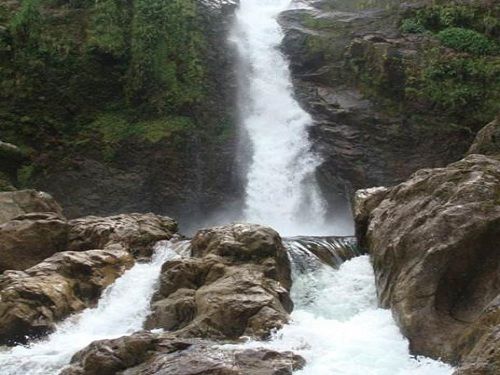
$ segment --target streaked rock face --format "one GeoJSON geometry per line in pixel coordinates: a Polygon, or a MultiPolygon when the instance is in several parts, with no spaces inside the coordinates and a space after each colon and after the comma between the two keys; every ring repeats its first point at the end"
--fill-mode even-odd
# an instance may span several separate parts
{"type": "Polygon", "coordinates": [[[41,263],[24,271],[6,271],[0,278],[0,344],[7,344],[25,343],[30,337],[36,337],[50,332],[54,327],[55,323],[71,314],[94,305],[99,297],[101,292],[134,263],[133,257],[127,252],[122,250],[90,250],[81,252],[61,252],[47,259],[41,263]]]}
{"type": "Polygon", "coordinates": [[[288,314],[293,307],[288,293],[291,285],[289,260],[278,233],[268,227],[246,224],[237,224],[199,231],[192,241],[192,250],[193,258],[167,262],[163,268],[159,290],[154,299],[152,307],[153,312],[146,324],[146,328],[161,328],[177,332],[184,337],[203,337],[223,339],[235,339],[243,335],[257,337],[267,337],[273,328],[282,326],[288,319],[288,314]]]}
{"type": "MultiPolygon", "coordinates": [[[[500,310],[498,302],[500,291],[500,158],[481,155],[471,155],[444,168],[420,170],[407,181],[392,188],[369,215],[367,231],[364,237],[373,260],[380,302],[383,307],[390,307],[404,334],[409,338],[413,352],[457,363],[464,363],[465,369],[458,370],[459,374],[491,374],[500,371],[500,362],[497,350],[486,350],[498,344],[498,325],[500,321],[500,310]]],[[[362,200],[357,204],[363,206],[362,200]]]]}

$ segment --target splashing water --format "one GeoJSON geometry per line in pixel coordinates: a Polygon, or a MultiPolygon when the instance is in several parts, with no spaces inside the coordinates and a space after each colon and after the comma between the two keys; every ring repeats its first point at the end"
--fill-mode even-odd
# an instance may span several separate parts
{"type": "MultiPolygon", "coordinates": [[[[266,347],[277,350],[291,350],[305,358],[308,363],[304,369],[296,372],[297,375],[361,375],[451,375],[453,368],[441,362],[422,357],[414,358],[409,353],[408,341],[403,337],[393,319],[389,310],[377,308],[376,294],[373,271],[368,256],[362,256],[347,261],[337,270],[327,266],[309,273],[295,272],[292,293],[295,309],[292,315],[292,322],[277,332],[269,343],[254,341],[246,343],[243,347],[266,347]]],[[[232,346],[222,346],[227,349],[232,346]]]]}
{"type": "Polygon", "coordinates": [[[245,221],[263,224],[271,226],[284,235],[303,234],[319,235],[331,233],[332,228],[325,225],[325,205],[316,183],[314,173],[321,161],[311,150],[307,129],[312,123],[311,117],[302,109],[294,98],[288,63],[277,48],[284,37],[276,18],[283,11],[289,8],[291,0],[241,0],[236,16],[234,31],[231,39],[237,46],[240,57],[240,70],[245,73],[245,82],[240,89],[245,91],[244,95],[240,94],[240,108],[242,112],[242,121],[252,147],[253,155],[248,171],[244,215],[245,221]]]}
{"type": "Polygon", "coordinates": [[[144,321],[150,311],[149,306],[162,265],[165,261],[179,257],[186,249],[188,242],[184,241],[176,242],[170,242],[164,241],[157,244],[153,258],[150,263],[138,263],[125,273],[104,291],[96,308],[86,310],[60,323],[54,332],[45,339],[33,343],[28,346],[19,346],[0,352],[0,374],[5,375],[55,375],[70,362],[72,356],[78,351],[94,341],[119,337],[141,330],[144,321]]]}

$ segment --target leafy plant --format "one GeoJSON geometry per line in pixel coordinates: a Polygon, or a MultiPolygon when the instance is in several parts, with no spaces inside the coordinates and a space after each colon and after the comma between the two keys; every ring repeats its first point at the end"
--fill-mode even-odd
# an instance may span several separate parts
{"type": "Polygon", "coordinates": [[[473,30],[456,27],[450,27],[440,31],[437,35],[438,38],[444,46],[460,51],[471,53],[477,55],[483,55],[495,53],[499,49],[495,41],[491,40],[484,35],[473,30]]]}

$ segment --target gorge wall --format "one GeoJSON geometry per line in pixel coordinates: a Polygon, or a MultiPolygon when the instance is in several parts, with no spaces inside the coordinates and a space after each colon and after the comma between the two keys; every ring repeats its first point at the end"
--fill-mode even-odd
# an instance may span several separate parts
{"type": "Polygon", "coordinates": [[[318,169],[318,179],[325,195],[334,205],[345,191],[351,197],[356,189],[400,183],[420,168],[441,167],[462,157],[479,129],[492,120],[500,108],[498,99],[500,91],[499,22],[499,3],[490,1],[471,1],[322,0],[308,2],[309,9],[293,9],[283,13],[280,20],[286,34],[282,49],[290,58],[296,93],[301,103],[316,121],[310,132],[316,147],[325,162],[318,169]]]}
{"type": "MultiPolygon", "coordinates": [[[[30,186],[48,191],[61,202],[68,217],[129,211],[171,213],[182,219],[189,216],[193,221],[198,215],[238,200],[240,191],[233,167],[236,140],[234,102],[235,83],[232,50],[225,44],[235,5],[233,1],[206,0],[160,1],[65,1],[13,0],[0,3],[0,77],[2,84],[0,103],[0,139],[18,145],[25,158],[24,165],[17,173],[4,173],[5,188],[30,186]]],[[[12,165],[13,155],[1,153],[2,163],[12,165]]]]}

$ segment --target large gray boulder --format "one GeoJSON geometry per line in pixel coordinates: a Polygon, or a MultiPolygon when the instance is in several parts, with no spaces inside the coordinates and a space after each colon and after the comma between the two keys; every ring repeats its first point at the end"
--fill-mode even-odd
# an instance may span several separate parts
{"type": "Polygon", "coordinates": [[[500,155],[500,114],[496,119],[487,125],[482,129],[478,133],[473,143],[468,151],[468,154],[500,155]]]}
{"type": "Polygon", "coordinates": [[[446,360],[453,363],[471,364],[471,357],[481,352],[481,362],[475,363],[474,372],[459,370],[459,374],[487,374],[500,373],[500,362],[497,350],[485,350],[497,346],[500,315],[498,300],[500,292],[500,159],[481,155],[471,155],[444,168],[420,170],[407,181],[391,189],[369,215],[367,231],[363,236],[373,260],[380,303],[383,307],[392,308],[393,313],[403,332],[409,338],[412,352],[446,360]]]}
{"type": "Polygon", "coordinates": [[[16,218],[0,225],[0,272],[7,270],[23,270],[33,266],[57,252],[63,251],[67,249],[69,227],[66,221],[58,215],[50,213],[32,213],[16,217],[16,218]]]}
{"type": "Polygon", "coordinates": [[[267,227],[247,224],[237,224],[222,227],[218,227],[198,232],[192,241],[192,250],[193,258],[170,261],[163,266],[158,293],[154,297],[152,312],[146,323],[146,328],[162,328],[173,331],[184,337],[205,337],[223,339],[235,339],[243,335],[263,338],[268,336],[273,328],[280,327],[288,321],[288,314],[292,309],[292,303],[289,296],[290,281],[290,266],[285,249],[277,232],[267,227]]]}
{"type": "Polygon", "coordinates": [[[63,215],[63,211],[61,207],[52,197],[52,196],[44,192],[33,190],[18,190],[20,191],[6,192],[0,192],[0,224],[4,223],[16,217],[24,214],[37,212],[52,213],[62,217],[63,215]]]}
{"type": "Polygon", "coordinates": [[[70,229],[68,250],[73,251],[78,251],[92,249],[103,249],[110,246],[119,245],[135,255],[146,256],[150,256],[154,245],[158,241],[171,239],[173,235],[177,232],[177,223],[169,217],[156,215],[151,213],[146,214],[132,213],[106,217],[89,216],[69,221],[70,229]]]}
{"type": "Polygon", "coordinates": [[[56,322],[68,316],[85,308],[95,305],[102,291],[125,271],[132,266],[134,262],[132,257],[128,252],[121,250],[91,250],[82,252],[61,252],[49,258],[43,262],[24,271],[6,271],[0,278],[0,345],[9,344],[26,343],[29,338],[41,336],[53,330],[56,322]]]}
{"type": "Polygon", "coordinates": [[[197,339],[182,339],[170,334],[155,334],[147,332],[140,332],[133,335],[112,340],[96,341],[75,355],[72,360],[72,365],[63,371],[61,375],[109,375],[113,374],[134,375],[150,375],[157,374],[180,375],[291,375],[294,370],[298,370],[304,366],[304,359],[290,352],[278,352],[266,349],[221,349],[216,347],[216,343],[197,339]]]}

